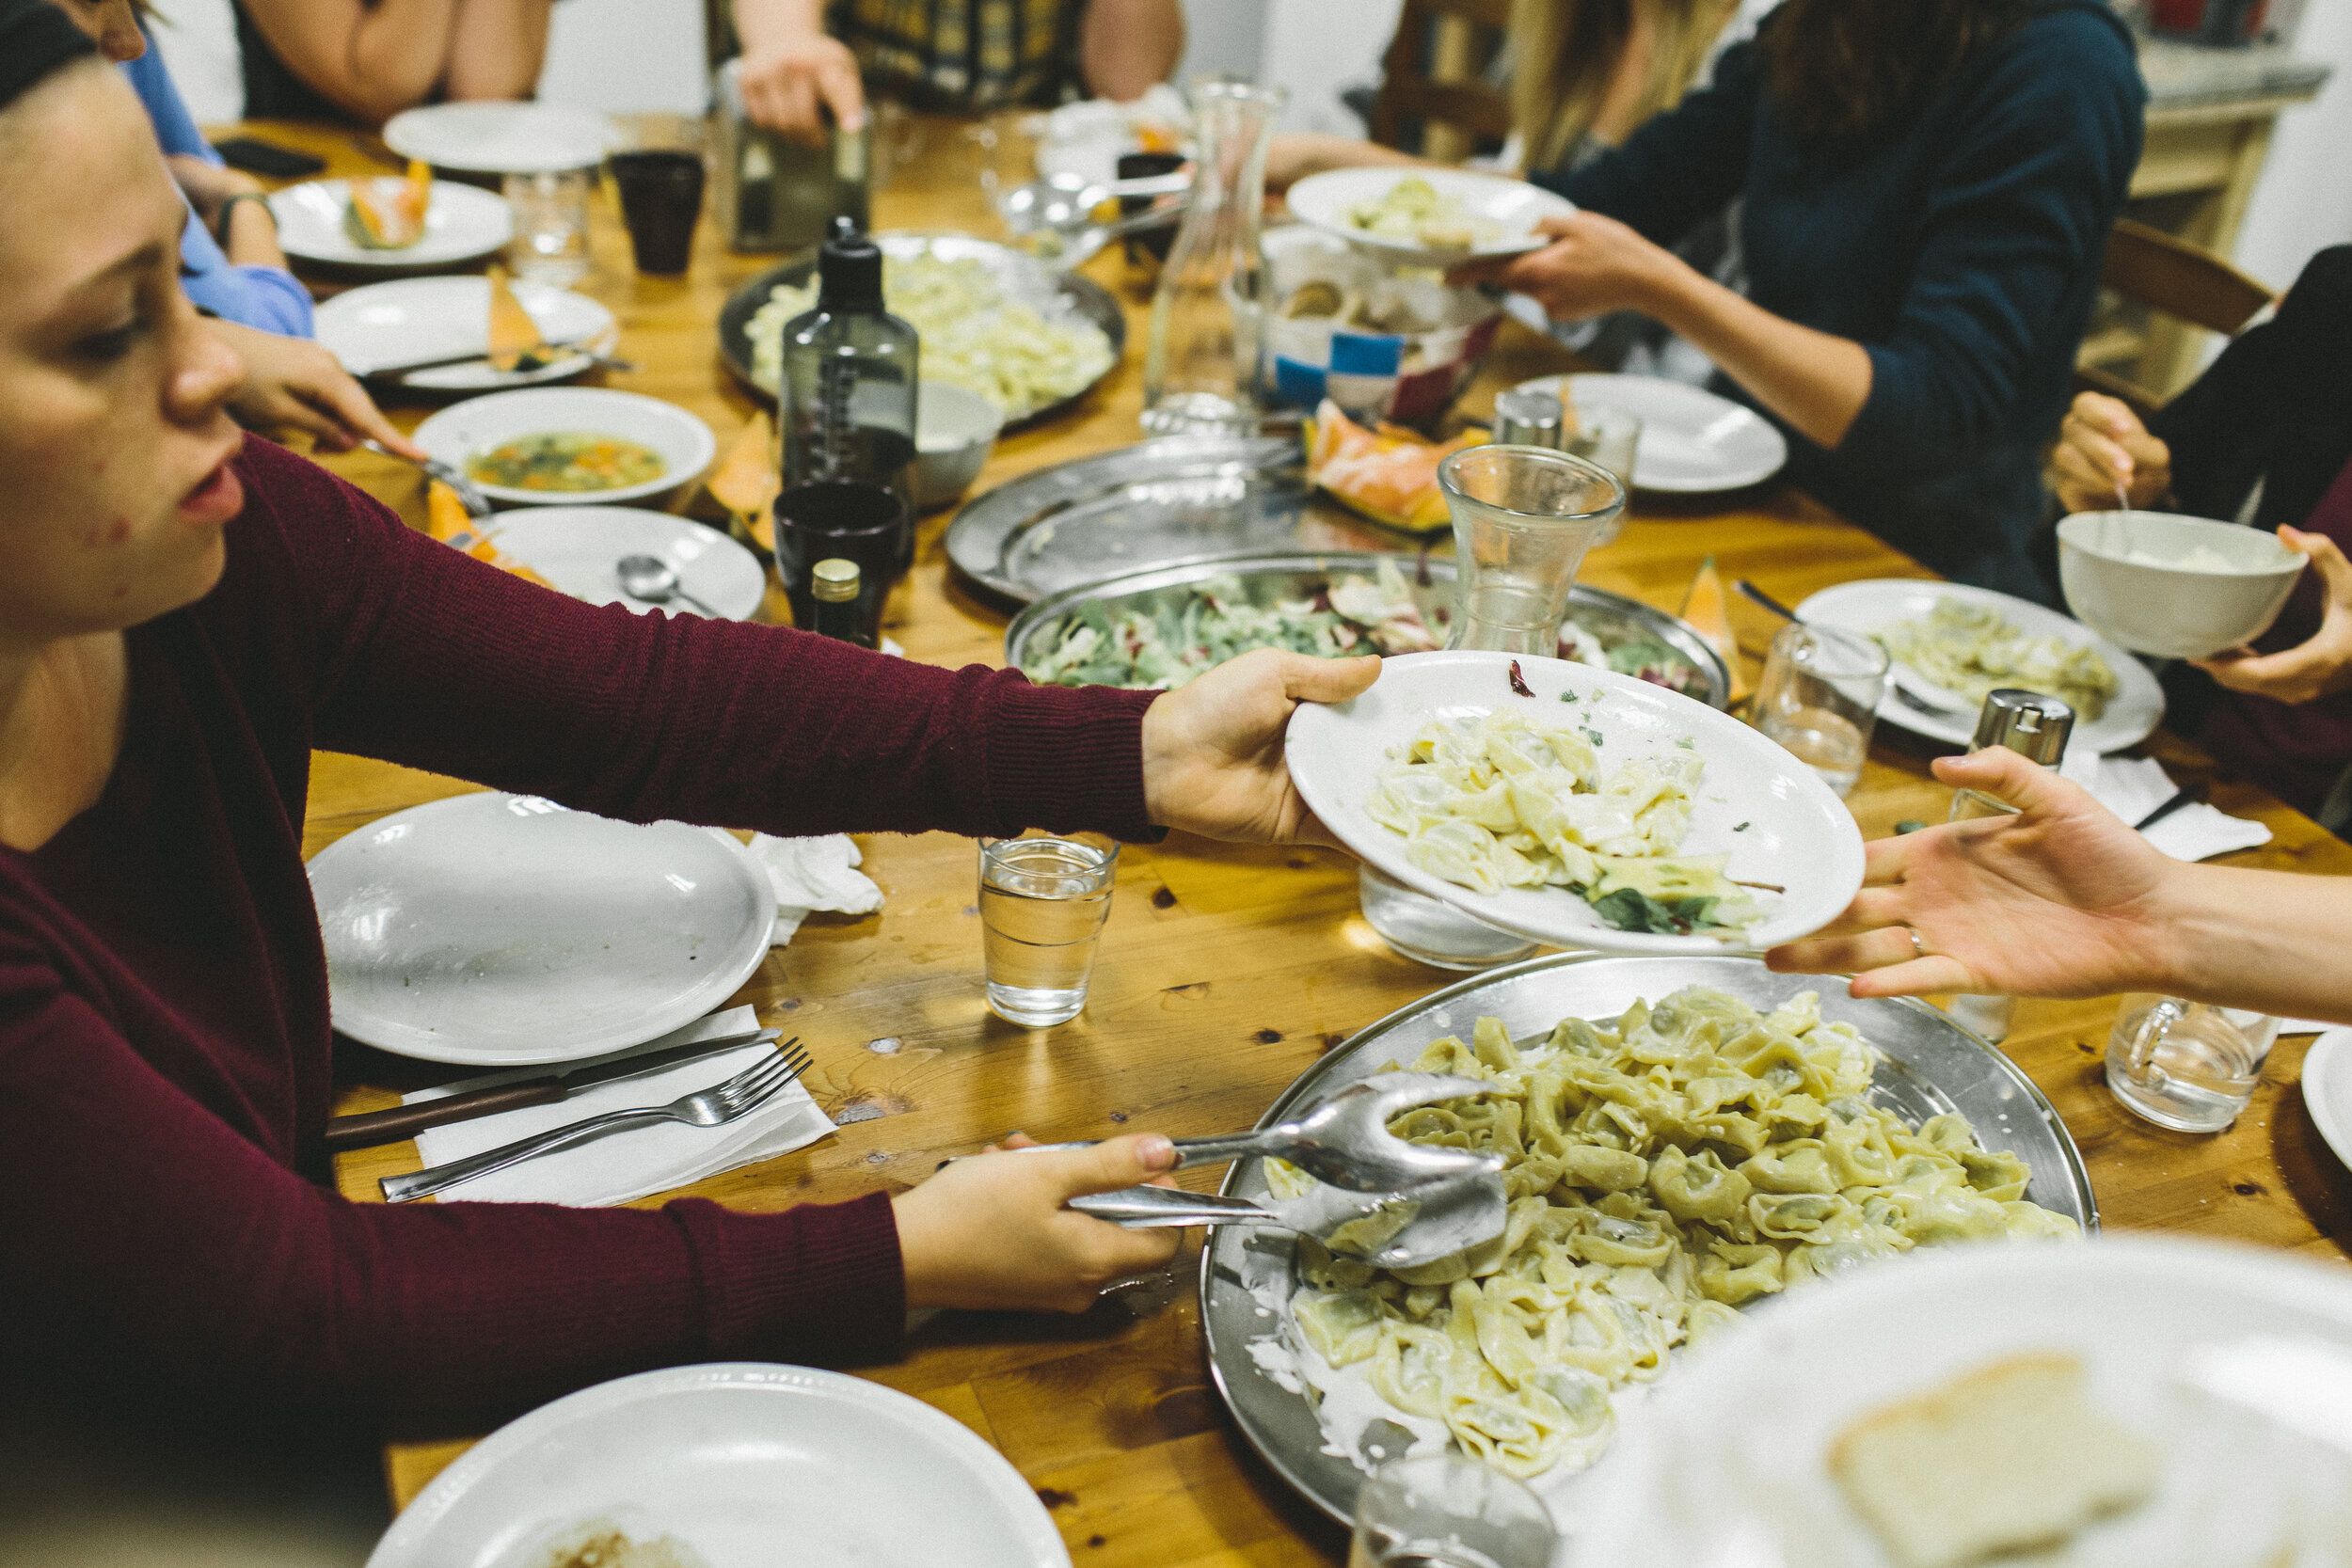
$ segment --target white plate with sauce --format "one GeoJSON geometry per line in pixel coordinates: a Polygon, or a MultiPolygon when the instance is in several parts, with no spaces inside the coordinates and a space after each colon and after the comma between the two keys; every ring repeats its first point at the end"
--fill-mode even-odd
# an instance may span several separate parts
{"type": "Polygon", "coordinates": [[[339,179],[307,182],[277,191],[267,200],[277,223],[283,250],[294,259],[342,267],[389,270],[431,268],[476,260],[495,253],[506,245],[513,234],[512,210],[501,196],[455,182],[437,181],[432,184],[423,234],[415,245],[396,249],[370,248],[352,241],[345,226],[351,181],[339,179]]]}
{"type": "MultiPolygon", "coordinates": [[[[489,285],[482,277],[437,277],[401,279],[350,290],[320,305],[315,317],[316,337],[354,376],[364,377],[396,367],[487,352],[489,285]]],[[[543,284],[518,280],[512,285],[516,297],[548,343],[578,343],[594,352],[568,353],[535,370],[501,372],[479,359],[416,372],[400,379],[402,385],[424,390],[461,393],[536,386],[566,380],[595,368],[595,353],[608,352],[619,339],[618,324],[608,308],[588,296],[543,284]]]]}
{"type": "Polygon", "coordinates": [[[501,1428],[445,1468],[400,1515],[368,1560],[368,1568],[548,1568],[564,1544],[599,1528],[616,1528],[643,1545],[668,1535],[713,1568],[742,1564],[870,1564],[877,1568],[1069,1568],[1071,1559],[1053,1519],[1019,1470],[966,1426],[910,1395],[843,1373],[783,1365],[735,1363],[683,1367],[612,1380],[556,1401],[501,1428]]]}
{"type": "Polygon", "coordinates": [[[665,561],[677,574],[680,589],[725,619],[748,620],[759,610],[768,578],[757,558],[735,540],[702,524],[662,513],[627,507],[555,506],[520,509],[499,515],[490,525],[490,536],[498,550],[528,566],[565,594],[595,605],[621,603],[642,612],[659,608],[673,615],[700,613],[680,597],[658,607],[629,598],[620,589],[616,564],[623,556],[644,554],[665,561]]]}
{"type": "Polygon", "coordinates": [[[465,470],[492,500],[506,505],[577,506],[648,500],[699,478],[716,455],[716,436],[701,419],[675,404],[640,394],[604,388],[548,388],[516,390],[466,400],[439,410],[418,426],[412,437],[429,455],[465,470]],[[557,434],[585,435],[628,442],[650,450],[661,462],[660,474],[641,483],[579,490],[532,489],[490,482],[473,471],[472,461],[522,437],[557,434]]]}

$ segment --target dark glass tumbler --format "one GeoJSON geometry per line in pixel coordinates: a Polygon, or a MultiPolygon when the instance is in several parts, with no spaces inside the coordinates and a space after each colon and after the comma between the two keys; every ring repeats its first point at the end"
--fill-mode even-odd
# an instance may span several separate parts
{"type": "Polygon", "coordinates": [[[610,165],[632,243],[636,267],[641,274],[674,277],[687,271],[704,189],[705,170],[701,154],[691,150],[659,150],[613,153],[610,165]]]}
{"type": "Polygon", "coordinates": [[[817,562],[838,556],[860,566],[858,641],[866,647],[879,647],[882,613],[891,587],[912,563],[914,534],[912,517],[902,499],[888,488],[874,484],[837,481],[814,481],[784,489],[774,504],[777,578],[788,599],[796,626],[806,628],[816,625],[816,605],[811,590],[811,571],[817,562]]]}

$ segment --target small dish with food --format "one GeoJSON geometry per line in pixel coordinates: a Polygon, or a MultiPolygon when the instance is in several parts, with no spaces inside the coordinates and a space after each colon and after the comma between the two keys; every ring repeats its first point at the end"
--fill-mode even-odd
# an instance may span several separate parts
{"type": "Polygon", "coordinates": [[[2134,652],[2167,657],[2204,658],[2250,641],[2270,629],[2304,570],[2307,558],[2262,530],[2184,515],[2136,510],[2080,513],[2062,519],[2058,529],[2061,587],[2070,609],[2090,628],[2134,652]]]}
{"type": "Polygon", "coordinates": [[[641,501],[663,495],[699,477],[716,454],[716,439],[703,420],[672,404],[636,394],[604,388],[528,388],[472,399],[441,410],[419,427],[414,436],[431,456],[460,467],[493,500],[507,504],[563,505],[641,501]]]}
{"type": "Polygon", "coordinates": [[[1303,221],[1397,264],[1438,268],[1473,258],[1511,256],[1542,247],[1548,242],[1536,230],[1541,219],[1572,214],[1577,209],[1567,200],[1525,181],[1456,169],[1402,169],[1391,166],[1333,169],[1296,182],[1286,195],[1291,211],[1303,221]]]}

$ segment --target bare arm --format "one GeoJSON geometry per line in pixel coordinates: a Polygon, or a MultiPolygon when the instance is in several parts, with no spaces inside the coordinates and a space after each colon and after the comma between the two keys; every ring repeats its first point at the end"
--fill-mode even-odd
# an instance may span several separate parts
{"type": "Polygon", "coordinates": [[[1266,189],[1277,193],[1313,174],[1338,168],[1366,166],[1448,167],[1368,141],[1324,133],[1288,133],[1274,136],[1270,142],[1265,180],[1266,189]]]}
{"type": "Polygon", "coordinates": [[[1185,40],[1184,20],[1178,0],[1089,0],[1082,21],[1079,44],[1081,71],[1089,91],[1096,96],[1121,102],[1132,101],[1169,75],[1182,55],[1185,40]]]}
{"type": "Polygon", "coordinates": [[[371,7],[358,0],[246,0],[253,22],[292,71],[322,94],[361,118],[378,122],[424,100],[440,84],[453,98],[521,97],[532,91],[543,59],[549,0],[380,0],[371,7]]]}
{"type": "Polygon", "coordinates": [[[857,62],[849,48],[824,33],[821,0],[734,0],[735,21],[742,50],[741,85],[747,115],[756,123],[809,142],[820,142],[823,133],[819,106],[830,108],[837,123],[854,133],[865,124],[865,101],[857,62]]]}
{"type": "Polygon", "coordinates": [[[443,87],[450,100],[520,100],[533,94],[545,59],[552,0],[458,0],[443,87]]]}

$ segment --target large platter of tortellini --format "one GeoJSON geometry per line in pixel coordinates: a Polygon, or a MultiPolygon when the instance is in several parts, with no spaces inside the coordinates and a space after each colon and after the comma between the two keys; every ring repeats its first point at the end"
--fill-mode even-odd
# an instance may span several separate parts
{"type": "MultiPolygon", "coordinates": [[[[2097,1227],[2096,1208],[2079,1153],[2044,1097],[2006,1059],[1923,1002],[1858,1000],[1745,958],[1556,957],[1466,980],[1399,1011],[1319,1060],[1267,1113],[1275,1120],[1391,1064],[1484,1078],[1493,1094],[1407,1113],[1391,1126],[1400,1134],[1502,1152],[1511,1219],[1502,1238],[1455,1259],[1395,1274],[1333,1258],[1314,1243],[1235,1227],[1215,1232],[1203,1257],[1203,1318],[1217,1382],[1246,1435],[1278,1471],[1330,1514],[1347,1518],[1364,1469],[1408,1450],[1464,1449],[1552,1495],[1608,1453],[1625,1401],[1640,1399],[1686,1345],[1732,1329],[1745,1305],[1914,1249],[1971,1242],[2069,1239],[2097,1227]]],[[[1308,1179],[1269,1161],[1234,1166],[1226,1192],[1295,1196],[1308,1179]]]]}

